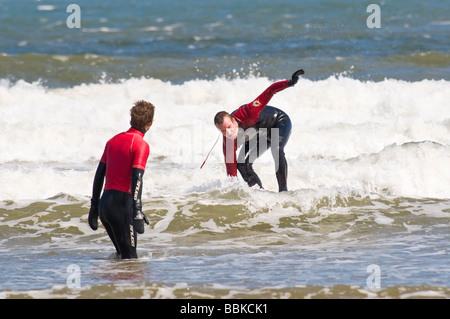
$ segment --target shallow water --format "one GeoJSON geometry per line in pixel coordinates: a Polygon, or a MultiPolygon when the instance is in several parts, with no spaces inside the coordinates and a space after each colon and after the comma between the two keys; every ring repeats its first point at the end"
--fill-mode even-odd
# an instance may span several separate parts
{"type": "Polygon", "coordinates": [[[67,4],[54,0],[39,2],[8,0],[0,2],[0,124],[2,131],[0,138],[0,298],[449,298],[450,145],[449,8],[440,1],[381,1],[381,29],[367,27],[367,5],[350,1],[263,1],[255,2],[153,1],[77,1],[81,9],[81,28],[68,28],[67,4]],[[93,177],[107,139],[129,127],[128,112],[133,102],[144,98],[156,105],[155,123],[145,138],[152,148],[144,177],[143,199],[150,224],[138,239],[139,260],[125,261],[115,259],[113,247],[102,226],[95,232],[86,224],[93,177]],[[218,110],[231,111],[255,98],[274,81],[287,78],[300,67],[306,71],[296,86],[279,93],[269,103],[288,112],[294,127],[285,151],[289,165],[288,193],[278,194],[272,158],[266,153],[254,164],[266,190],[250,189],[239,179],[226,178],[221,149],[216,145],[202,170],[200,166],[219,134],[211,122],[218,110]]]}
{"type": "MultiPolygon", "coordinates": [[[[179,199],[163,198],[145,203],[144,209],[150,220],[145,234],[138,236],[139,260],[125,261],[115,259],[113,247],[102,226],[96,233],[87,227],[87,206],[82,200],[64,204],[59,203],[66,196],[14,209],[2,208],[2,249],[1,293],[4,298],[36,297],[41,298],[123,298],[147,297],[156,298],[383,298],[449,298],[448,254],[450,201],[446,200],[401,198],[376,198],[352,196],[318,197],[310,201],[315,203],[305,210],[288,201],[277,204],[270,202],[252,209],[242,197],[252,201],[262,195],[275,197],[275,193],[253,190],[232,189],[228,191],[216,190],[179,199]],[[379,267],[378,288],[374,279],[370,264],[379,267]],[[208,200],[215,201],[214,205],[201,203],[208,200]],[[245,204],[229,203],[231,199],[245,204]],[[70,271],[74,264],[78,273],[70,271]]],[[[295,191],[285,197],[316,196],[310,192],[295,191]]]]}

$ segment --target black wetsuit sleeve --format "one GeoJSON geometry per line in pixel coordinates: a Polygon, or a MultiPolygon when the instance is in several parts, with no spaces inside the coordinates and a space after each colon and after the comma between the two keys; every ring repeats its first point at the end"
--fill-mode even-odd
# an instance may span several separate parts
{"type": "Polygon", "coordinates": [[[142,203],[141,198],[142,194],[143,178],[144,170],[136,168],[132,168],[132,190],[133,202],[132,206],[133,210],[133,223],[135,231],[140,234],[144,233],[144,222],[149,225],[149,222],[146,216],[142,211],[142,203]]]}
{"type": "Polygon", "coordinates": [[[142,211],[142,204],[141,200],[142,192],[143,180],[144,170],[136,168],[132,168],[132,183],[133,205],[133,210],[136,211],[142,211]]]}
{"type": "Polygon", "coordinates": [[[106,163],[101,162],[100,161],[96,171],[93,184],[92,196],[91,201],[91,205],[94,206],[98,207],[101,193],[102,189],[103,189],[104,179],[106,172],[106,163]]]}
{"type": "Polygon", "coordinates": [[[91,206],[88,217],[88,222],[90,226],[93,230],[97,230],[98,226],[98,220],[99,204],[101,192],[103,187],[104,179],[106,172],[106,163],[99,162],[94,178],[92,194],[91,202],[91,206]]]}

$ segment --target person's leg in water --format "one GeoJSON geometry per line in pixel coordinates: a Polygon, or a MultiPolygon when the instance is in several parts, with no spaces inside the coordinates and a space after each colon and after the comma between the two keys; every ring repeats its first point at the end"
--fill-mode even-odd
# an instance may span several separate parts
{"type": "Polygon", "coordinates": [[[104,227],[105,227],[106,231],[112,242],[116,250],[116,256],[117,258],[121,258],[120,254],[120,250],[118,245],[116,242],[113,231],[109,224],[107,223],[100,217],[100,221],[101,220],[104,227]]]}
{"type": "Polygon", "coordinates": [[[134,232],[132,213],[132,199],[131,194],[113,190],[105,190],[101,199],[99,208],[100,212],[99,217],[116,249],[117,254],[123,259],[137,258],[137,253],[136,249],[137,245],[137,238],[135,230],[134,232]]]}
{"type": "Polygon", "coordinates": [[[291,133],[292,125],[289,117],[285,116],[284,118],[277,123],[276,127],[272,128],[270,133],[271,149],[272,155],[274,159],[275,165],[276,176],[279,188],[279,192],[286,191],[288,190],[287,186],[288,168],[287,160],[286,159],[284,149],[289,139],[291,133]]]}

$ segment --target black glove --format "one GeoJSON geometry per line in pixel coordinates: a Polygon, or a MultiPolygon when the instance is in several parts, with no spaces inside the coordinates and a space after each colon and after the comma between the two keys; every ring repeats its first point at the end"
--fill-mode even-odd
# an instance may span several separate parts
{"type": "Polygon", "coordinates": [[[143,234],[145,230],[144,225],[144,214],[140,211],[134,211],[134,215],[133,224],[134,230],[139,234],[143,234]]]}
{"type": "Polygon", "coordinates": [[[133,213],[134,217],[133,222],[133,226],[137,233],[142,234],[143,234],[145,229],[144,226],[144,221],[148,226],[149,224],[149,222],[147,217],[142,211],[136,210],[133,213]]]}
{"type": "Polygon", "coordinates": [[[291,80],[289,80],[288,85],[290,86],[294,86],[298,81],[299,76],[303,74],[304,74],[304,70],[302,69],[300,69],[293,73],[292,78],[291,76],[291,80]]]}
{"type": "Polygon", "coordinates": [[[98,206],[96,205],[91,205],[90,212],[89,210],[88,222],[91,229],[95,231],[96,230],[98,229],[98,206]]]}

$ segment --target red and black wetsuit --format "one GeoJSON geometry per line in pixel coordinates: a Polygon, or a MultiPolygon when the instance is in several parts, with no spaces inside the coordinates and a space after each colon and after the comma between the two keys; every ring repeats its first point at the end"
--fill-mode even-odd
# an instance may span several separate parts
{"type": "Polygon", "coordinates": [[[105,179],[105,187],[99,203],[99,217],[116,249],[117,253],[122,259],[133,258],[137,258],[136,245],[137,247],[137,237],[133,225],[133,209],[141,205],[142,178],[146,165],[150,150],[148,143],[143,138],[145,133],[131,127],[128,131],[117,134],[107,142],[94,178],[93,195],[93,200],[98,199],[100,195],[103,184],[103,179],[105,179]],[[134,193],[137,188],[137,194],[133,196],[134,193]]]}
{"type": "Polygon", "coordinates": [[[237,170],[250,187],[257,184],[262,188],[262,184],[258,176],[253,169],[253,162],[260,156],[270,147],[275,161],[276,171],[276,175],[279,187],[279,191],[287,191],[287,175],[288,169],[284,151],[284,148],[290,136],[292,125],[289,116],[283,111],[277,108],[267,105],[273,95],[289,86],[289,80],[275,82],[270,86],[252,102],[242,106],[231,114],[237,121],[239,125],[239,131],[237,139],[233,141],[225,137],[223,140],[223,150],[226,164],[227,174],[231,176],[237,176],[237,170]],[[236,149],[243,144],[239,155],[236,159],[236,149]]]}

